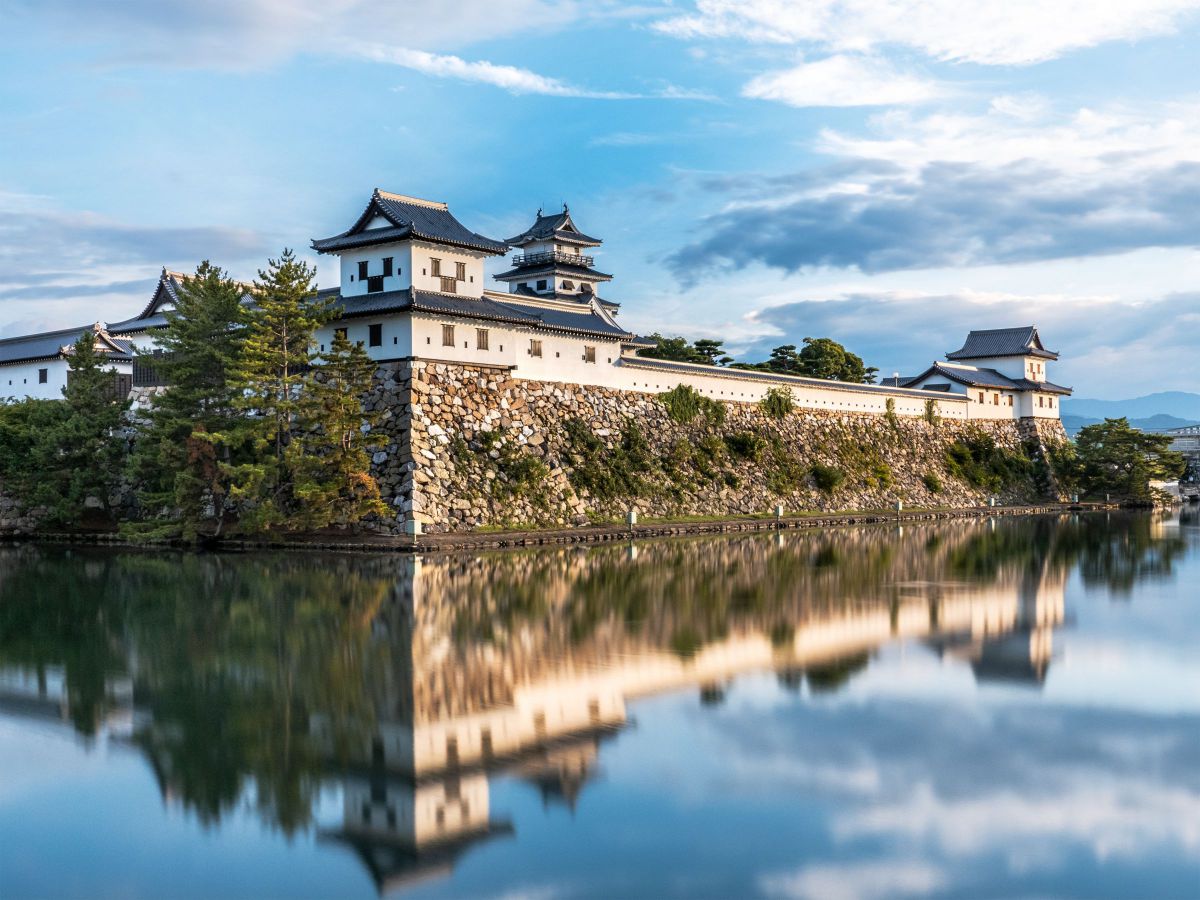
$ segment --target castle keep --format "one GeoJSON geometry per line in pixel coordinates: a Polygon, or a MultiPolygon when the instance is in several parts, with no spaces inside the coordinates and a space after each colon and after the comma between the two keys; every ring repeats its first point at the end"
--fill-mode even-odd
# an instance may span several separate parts
{"type": "MultiPolygon", "coordinates": [[[[1033,327],[971,332],[963,346],[918,375],[867,385],[646,358],[637,351],[653,345],[621,325],[619,304],[604,296],[613,277],[597,268],[594,254],[603,242],[579,229],[567,207],[549,216],[540,210],[526,231],[499,241],[471,231],[442,203],[376,189],[358,218],[342,233],[312,241],[313,250],[337,260],[339,286],[321,291],[336,300],[341,314],[316,336],[321,351],[340,333],[363,346],[380,367],[370,402],[384,413],[373,464],[396,519],[378,524],[385,531],[453,530],[484,525],[586,522],[632,508],[661,515],[759,513],[781,502],[793,509],[888,507],[897,499],[942,506],[980,502],[983,494],[952,484],[935,491],[930,465],[941,445],[962,435],[985,433],[1006,448],[1062,438],[1058,400],[1071,391],[1052,382],[1048,368],[1057,358],[1033,327]],[[726,406],[720,429],[678,422],[657,397],[681,384],[726,406]],[[820,491],[784,463],[783,452],[854,475],[839,491],[820,491]],[[758,404],[773,388],[790,391],[796,412],[784,419],[768,418],[758,404]],[[484,261],[512,252],[508,267],[487,282],[484,261]],[[624,464],[632,473],[614,488],[610,481],[624,464]]],[[[68,376],[72,343],[91,332],[124,392],[155,387],[154,366],[147,365],[185,276],[164,270],[149,304],[128,320],[0,341],[0,397],[57,399],[68,376]]]]}

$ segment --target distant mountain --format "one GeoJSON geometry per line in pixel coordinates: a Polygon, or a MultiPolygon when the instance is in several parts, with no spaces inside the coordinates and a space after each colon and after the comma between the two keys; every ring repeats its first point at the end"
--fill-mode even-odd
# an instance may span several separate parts
{"type": "Polygon", "coordinates": [[[1200,393],[1169,391],[1123,400],[1109,400],[1068,398],[1062,401],[1061,408],[1064,420],[1069,416],[1097,419],[1124,417],[1131,419],[1147,419],[1160,415],[1164,415],[1184,420],[1179,426],[1200,421],[1200,393]]]}
{"type": "MultiPolygon", "coordinates": [[[[1183,427],[1200,423],[1198,422],[1165,414],[1158,414],[1144,418],[1134,418],[1129,420],[1131,425],[1137,429],[1156,431],[1183,427]]],[[[1073,437],[1079,430],[1088,425],[1097,424],[1104,420],[1099,418],[1069,414],[1065,414],[1061,416],[1065,430],[1073,437]]],[[[1117,416],[1108,416],[1114,418],[1117,416]]]]}

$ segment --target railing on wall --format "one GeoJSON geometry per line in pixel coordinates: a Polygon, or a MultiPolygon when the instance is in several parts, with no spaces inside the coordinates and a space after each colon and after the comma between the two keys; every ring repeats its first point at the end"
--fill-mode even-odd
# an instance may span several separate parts
{"type": "Polygon", "coordinates": [[[540,251],[531,253],[517,254],[512,257],[513,265],[520,267],[556,262],[591,268],[595,259],[591,256],[560,251],[540,251]]]}
{"type": "MultiPolygon", "coordinates": [[[[152,360],[144,357],[135,357],[132,368],[132,387],[150,387],[167,386],[169,382],[166,376],[152,360]]],[[[161,353],[156,353],[155,356],[162,358],[161,353]]]]}

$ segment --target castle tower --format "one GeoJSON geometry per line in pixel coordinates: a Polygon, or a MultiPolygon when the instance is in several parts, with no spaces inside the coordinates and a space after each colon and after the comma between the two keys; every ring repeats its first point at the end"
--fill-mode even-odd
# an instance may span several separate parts
{"type": "Polygon", "coordinates": [[[312,247],[319,252],[337,255],[340,260],[340,295],[346,298],[414,289],[420,291],[480,298],[484,289],[483,262],[486,257],[505,253],[508,246],[468,230],[451,214],[446,203],[397,194],[376,189],[362,214],[349,230],[330,238],[312,241],[312,247]]]}
{"type": "Polygon", "coordinates": [[[495,276],[496,280],[508,283],[510,293],[588,302],[598,294],[598,284],[611,280],[612,276],[593,268],[594,259],[584,251],[600,246],[602,241],[581,232],[573,222],[568,208],[565,203],[560,213],[545,216],[539,208],[534,223],[526,230],[506,242],[520,251],[512,258],[513,268],[495,276]]]}

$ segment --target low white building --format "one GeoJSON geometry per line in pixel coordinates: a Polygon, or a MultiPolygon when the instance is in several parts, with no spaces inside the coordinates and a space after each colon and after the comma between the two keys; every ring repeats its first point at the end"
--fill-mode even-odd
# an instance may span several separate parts
{"type": "MultiPolygon", "coordinates": [[[[338,302],[339,317],[317,333],[318,351],[329,347],[337,330],[358,343],[378,362],[437,361],[503,368],[516,378],[658,393],[684,384],[718,400],[756,402],[774,387],[790,389],[798,407],[830,411],[923,416],[932,399],[942,419],[1058,418],[1058,398],[1071,391],[1048,381],[1045,367],[1058,356],[1044,349],[1034,327],[971,332],[964,347],[916,377],[867,385],[641,357],[637,351],[652,345],[619,324],[619,305],[599,295],[612,276],[595,268],[593,253],[603,242],[579,230],[567,208],[547,216],[539,209],[530,228],[502,242],[471,231],[454,217],[446,204],[375,189],[358,219],[345,232],[312,242],[313,250],[337,258],[341,284],[320,293],[338,302]],[[516,247],[510,268],[494,277],[505,289],[487,288],[484,261],[504,254],[516,247]]],[[[100,329],[129,352],[152,353],[186,276],[164,269],[151,300],[136,317],[100,329]]],[[[13,366],[13,386],[27,387],[32,372],[49,396],[60,396],[67,365],[28,368],[29,351],[13,349],[6,357],[3,345],[25,341],[42,346],[43,335],[0,342],[0,367],[13,366]]],[[[158,384],[151,360],[113,357],[137,386],[158,384]]]]}
{"type": "Polygon", "coordinates": [[[1070,395],[1072,390],[1049,381],[1047,375],[1048,364],[1058,360],[1058,354],[1045,348],[1035,326],[971,331],[962,348],[947,354],[945,362],[937,362],[918,376],[897,380],[903,386],[967,397],[970,418],[1060,418],[1059,402],[1061,397],[1070,395]]]}
{"type": "Polygon", "coordinates": [[[0,340],[0,400],[15,401],[27,399],[61,399],[69,377],[70,359],[75,343],[89,332],[94,335],[95,347],[108,363],[107,368],[114,373],[115,389],[119,395],[127,394],[132,387],[133,345],[127,338],[115,336],[101,322],[93,325],[0,340]]]}

